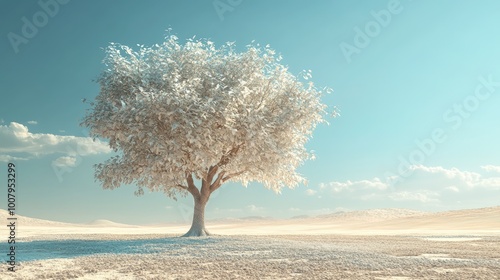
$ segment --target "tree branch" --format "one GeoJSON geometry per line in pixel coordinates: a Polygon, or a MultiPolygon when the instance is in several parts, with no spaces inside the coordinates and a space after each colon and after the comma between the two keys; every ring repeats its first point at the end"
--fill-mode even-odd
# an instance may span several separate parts
{"type": "Polygon", "coordinates": [[[221,171],[218,175],[215,181],[211,184],[210,189],[210,193],[211,193],[218,189],[222,184],[223,176],[225,175],[225,171],[221,171]]]}
{"type": "Polygon", "coordinates": [[[195,185],[194,182],[193,178],[191,173],[187,172],[186,173],[186,180],[188,184],[187,190],[197,199],[200,197],[200,193],[198,189],[195,185]]]}
{"type": "Polygon", "coordinates": [[[246,169],[235,173],[230,174],[223,178],[222,181],[223,183],[228,180],[234,177],[238,176],[247,171],[246,169]]]}
{"type": "Polygon", "coordinates": [[[240,148],[240,147],[244,145],[244,142],[232,148],[222,156],[220,160],[216,165],[216,166],[221,167],[227,164],[231,159],[233,157],[237,154],[240,148]]]}
{"type": "Polygon", "coordinates": [[[202,179],[202,184],[200,193],[203,200],[208,200],[208,199],[210,195],[210,181],[209,183],[206,179],[202,179]]]}
{"type": "Polygon", "coordinates": [[[185,186],[180,184],[176,184],[178,185],[176,185],[174,186],[182,189],[187,190],[188,190],[188,187],[185,186]]]}
{"type": "Polygon", "coordinates": [[[208,171],[207,181],[211,182],[213,178],[213,176],[217,173],[219,166],[217,165],[213,166],[211,166],[208,171]]]}

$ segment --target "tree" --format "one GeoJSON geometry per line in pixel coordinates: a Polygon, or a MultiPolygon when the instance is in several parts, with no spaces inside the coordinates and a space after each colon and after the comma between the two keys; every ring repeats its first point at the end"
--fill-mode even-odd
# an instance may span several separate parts
{"type": "Polygon", "coordinates": [[[109,140],[109,145],[117,154],[103,163],[95,165],[95,176],[105,189],[114,189],[123,184],[134,184],[138,187],[136,195],[143,194],[145,188],[154,191],[161,191],[172,198],[190,193],[194,199],[194,212],[191,229],[183,236],[201,236],[209,234],[205,228],[204,211],[211,194],[227,181],[240,181],[246,186],[250,181],[262,182],[266,188],[279,192],[285,186],[292,188],[306,180],[296,172],[296,168],[304,161],[313,157],[304,146],[317,124],[323,122],[326,107],[320,100],[322,93],[330,89],[317,90],[312,83],[304,84],[311,76],[310,71],[304,72],[301,78],[292,75],[287,68],[279,63],[281,59],[269,46],[263,48],[254,44],[248,45],[244,52],[237,53],[232,42],[217,48],[208,40],[189,39],[182,45],[174,35],[169,35],[163,44],[150,47],[139,46],[138,51],[122,45],[112,43],[106,50],[105,62],[106,67],[97,80],[100,85],[100,91],[81,123],[90,129],[91,136],[109,140]]]}

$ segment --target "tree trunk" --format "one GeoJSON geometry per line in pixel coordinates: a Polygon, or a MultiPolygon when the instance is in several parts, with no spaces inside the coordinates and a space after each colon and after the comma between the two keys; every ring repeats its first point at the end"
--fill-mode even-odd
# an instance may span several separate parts
{"type": "Polygon", "coordinates": [[[204,198],[200,196],[198,197],[194,197],[193,195],[195,204],[194,209],[192,225],[189,231],[181,237],[193,237],[206,236],[210,235],[208,231],[206,230],[205,225],[204,217],[205,207],[207,203],[208,199],[208,198],[204,199],[204,198]]]}

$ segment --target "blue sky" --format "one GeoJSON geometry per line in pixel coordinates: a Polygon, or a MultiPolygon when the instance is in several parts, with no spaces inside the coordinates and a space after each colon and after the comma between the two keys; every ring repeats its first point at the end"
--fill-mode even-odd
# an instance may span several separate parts
{"type": "MultiPolygon", "coordinates": [[[[7,162],[16,162],[18,172],[18,214],[68,222],[87,222],[98,219],[137,224],[172,222],[191,222],[192,197],[181,198],[176,202],[159,193],[147,193],[139,198],[134,195],[135,186],[124,186],[113,191],[105,190],[94,180],[92,165],[109,157],[105,145],[88,142],[87,133],[79,124],[87,108],[81,98],[93,99],[98,94],[98,85],[92,81],[102,70],[103,49],[112,42],[133,46],[140,44],[151,45],[162,41],[169,27],[181,40],[194,36],[208,38],[219,45],[233,40],[240,49],[254,40],[263,45],[269,44],[278,52],[294,74],[306,69],[312,70],[313,80],[318,87],[330,86],[335,93],[324,97],[324,103],[340,108],[341,116],[319,126],[307,146],[316,152],[318,159],[306,163],[298,170],[309,180],[309,184],[277,195],[255,183],[246,188],[236,183],[226,184],[214,193],[207,207],[207,218],[258,216],[285,217],[322,214],[340,210],[399,207],[428,211],[494,206],[500,197],[500,109],[500,37],[496,35],[500,20],[497,14],[500,4],[496,1],[317,1],[313,4],[305,1],[200,1],[94,1],[43,0],[39,1],[0,1],[1,45],[0,161],[4,167],[0,177],[5,182],[7,162]]],[[[6,209],[5,190],[1,195],[0,208],[6,209]]]]}

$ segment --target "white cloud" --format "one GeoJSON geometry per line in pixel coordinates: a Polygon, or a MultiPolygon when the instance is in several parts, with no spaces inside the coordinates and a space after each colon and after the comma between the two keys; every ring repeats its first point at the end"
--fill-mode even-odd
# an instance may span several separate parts
{"type": "Polygon", "coordinates": [[[310,210],[307,212],[311,215],[316,215],[329,214],[334,212],[336,210],[329,208],[319,208],[321,209],[316,209],[310,210]]]}
{"type": "MultiPolygon", "coordinates": [[[[459,190],[464,189],[475,189],[482,188],[495,190],[500,188],[500,177],[492,177],[480,173],[468,171],[464,171],[454,168],[447,169],[442,167],[425,167],[420,165],[418,166],[413,166],[414,170],[419,171],[414,175],[420,175],[421,178],[425,178],[431,183],[435,184],[437,188],[444,188],[452,186],[459,190]]],[[[482,169],[488,171],[496,171],[497,166],[481,166],[482,169]]]]}
{"type": "Polygon", "coordinates": [[[0,154],[5,154],[20,153],[37,156],[52,154],[64,154],[68,156],[82,156],[112,152],[106,143],[97,139],[94,141],[89,137],[64,136],[51,134],[33,133],[29,132],[28,127],[18,123],[11,122],[9,126],[5,125],[0,125],[0,143],[3,143],[0,147],[0,154]]]}
{"type": "Polygon", "coordinates": [[[437,192],[433,192],[424,190],[423,191],[411,192],[406,191],[398,192],[393,193],[388,196],[391,199],[395,201],[418,201],[424,203],[431,202],[435,202],[439,200],[436,198],[440,196],[437,192]]]}
{"type": "Polygon", "coordinates": [[[76,161],[78,160],[74,157],[67,156],[63,156],[58,158],[52,162],[52,165],[58,167],[72,167],[76,166],[76,161]]]}
{"type": "Polygon", "coordinates": [[[482,188],[496,190],[500,190],[500,177],[495,177],[491,178],[485,178],[483,179],[475,185],[473,186],[476,188],[482,188]]]}
{"type": "Polygon", "coordinates": [[[37,123],[39,122],[32,120],[30,121],[29,121],[26,123],[33,125],[39,124],[37,123]]]}
{"type": "Polygon", "coordinates": [[[457,193],[461,191],[455,186],[451,186],[444,188],[446,189],[453,192],[457,192],[457,193]]]}
{"type": "Polygon", "coordinates": [[[486,165],[485,166],[481,166],[482,169],[488,172],[491,172],[500,173],[500,166],[486,165]]]}
{"type": "Polygon", "coordinates": [[[287,210],[291,212],[297,212],[302,210],[300,208],[296,208],[292,207],[287,210]]]}
{"type": "Polygon", "coordinates": [[[315,216],[318,215],[330,214],[338,212],[347,212],[351,211],[350,209],[342,207],[337,207],[335,208],[324,208],[308,210],[306,213],[309,215],[315,216]]]}
{"type": "Polygon", "coordinates": [[[410,167],[410,170],[417,171],[427,174],[432,174],[441,175],[448,179],[455,179],[460,181],[468,185],[472,186],[476,182],[481,179],[481,174],[473,172],[466,171],[462,171],[457,168],[453,168],[447,169],[443,167],[439,166],[435,167],[429,167],[421,165],[414,165],[410,167]]]}
{"type": "Polygon", "coordinates": [[[252,212],[256,212],[264,210],[264,208],[263,207],[259,207],[254,205],[248,205],[247,204],[246,209],[252,212]]]}
{"type": "Polygon", "coordinates": [[[384,190],[388,188],[388,184],[382,181],[378,178],[374,178],[370,180],[350,181],[350,180],[343,182],[337,182],[335,181],[327,183],[320,183],[320,189],[327,189],[335,193],[339,193],[344,191],[363,190],[371,189],[380,190],[384,190]]]}
{"type": "Polygon", "coordinates": [[[238,212],[242,212],[242,209],[236,208],[226,208],[222,209],[217,207],[214,210],[214,212],[219,213],[224,213],[231,212],[233,213],[238,212]]]}
{"type": "Polygon", "coordinates": [[[306,195],[311,196],[315,195],[317,192],[317,191],[312,189],[308,189],[305,191],[306,195]]]}
{"type": "Polygon", "coordinates": [[[0,162],[10,162],[14,161],[27,160],[27,158],[13,157],[15,156],[5,155],[1,155],[0,153],[0,162]]]}
{"type": "Polygon", "coordinates": [[[499,167],[488,165],[482,166],[480,172],[463,170],[456,168],[447,168],[440,166],[430,166],[416,165],[409,167],[412,172],[411,176],[397,182],[389,188],[389,183],[384,182],[378,178],[374,178],[369,180],[348,181],[336,181],[320,184],[319,193],[332,195],[337,199],[344,201],[370,201],[374,203],[393,202],[415,202],[424,204],[439,205],[444,206],[448,203],[456,203],[456,201],[480,201],[493,199],[492,194],[500,189],[500,182],[499,167]]]}

